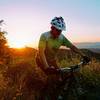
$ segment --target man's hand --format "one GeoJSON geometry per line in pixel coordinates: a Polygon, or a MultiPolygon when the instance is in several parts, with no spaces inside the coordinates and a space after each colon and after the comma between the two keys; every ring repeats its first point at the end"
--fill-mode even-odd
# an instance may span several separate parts
{"type": "Polygon", "coordinates": [[[91,60],[89,57],[85,56],[83,56],[83,60],[84,64],[86,64],[90,62],[91,60]]]}

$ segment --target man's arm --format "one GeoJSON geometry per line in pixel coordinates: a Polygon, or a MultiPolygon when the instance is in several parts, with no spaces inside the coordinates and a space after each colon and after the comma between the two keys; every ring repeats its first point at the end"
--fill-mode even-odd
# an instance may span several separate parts
{"type": "Polygon", "coordinates": [[[82,52],[82,51],[72,44],[70,47],[71,50],[79,54],[83,57],[86,55],[82,52]]]}
{"type": "Polygon", "coordinates": [[[46,36],[45,38],[44,34],[42,34],[39,41],[39,53],[42,64],[43,62],[44,68],[45,69],[49,67],[49,66],[46,59],[45,55],[46,43],[46,36]]]}
{"type": "Polygon", "coordinates": [[[80,50],[74,45],[64,36],[63,41],[63,45],[64,45],[69,48],[73,51],[79,54],[83,57],[86,55],[80,51],[82,50],[80,50]]]}
{"type": "Polygon", "coordinates": [[[41,61],[42,62],[44,66],[44,70],[48,68],[49,66],[46,59],[44,52],[45,48],[39,48],[39,53],[41,61]]]}

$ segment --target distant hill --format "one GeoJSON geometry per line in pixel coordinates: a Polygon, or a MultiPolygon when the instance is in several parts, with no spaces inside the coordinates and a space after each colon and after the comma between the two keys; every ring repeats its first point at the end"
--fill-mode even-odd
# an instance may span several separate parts
{"type": "Polygon", "coordinates": [[[94,52],[92,50],[86,49],[81,49],[82,53],[83,52],[90,57],[93,57],[99,60],[100,60],[100,53],[94,52]]]}
{"type": "MultiPolygon", "coordinates": [[[[68,58],[75,57],[75,56],[78,57],[77,54],[72,51],[68,49],[60,49],[58,53],[58,57],[61,58],[63,58],[67,56],[68,58]]],[[[88,49],[80,49],[83,53],[92,58],[96,58],[96,59],[100,60],[100,53],[94,52],[88,49]]]]}
{"type": "Polygon", "coordinates": [[[90,48],[88,49],[94,52],[99,53],[100,53],[100,49],[98,48],[90,48]]]}
{"type": "MultiPolygon", "coordinates": [[[[17,56],[22,57],[33,57],[34,58],[36,56],[37,50],[34,48],[27,47],[27,48],[20,49],[16,49],[12,48],[11,50],[11,54],[15,57],[17,56]]],[[[66,57],[70,59],[73,57],[80,57],[78,55],[69,49],[59,49],[59,51],[57,55],[59,59],[66,59],[66,57]]],[[[88,56],[91,57],[93,57],[100,60],[100,53],[94,52],[95,51],[98,49],[93,49],[94,51],[87,49],[79,49],[88,56]]]]}
{"type": "Polygon", "coordinates": [[[75,45],[79,48],[89,48],[89,49],[93,48],[100,49],[100,42],[84,42],[82,43],[75,43],[75,45]]]}

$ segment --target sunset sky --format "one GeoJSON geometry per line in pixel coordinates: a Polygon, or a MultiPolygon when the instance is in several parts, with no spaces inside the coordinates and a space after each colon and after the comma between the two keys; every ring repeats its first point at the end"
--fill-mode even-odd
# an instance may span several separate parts
{"type": "Polygon", "coordinates": [[[28,46],[37,47],[39,38],[41,34],[42,33],[50,30],[50,22],[53,17],[57,16],[61,16],[65,19],[66,25],[66,31],[63,32],[63,33],[70,41],[75,42],[100,42],[100,0],[0,0],[0,21],[2,18],[5,22],[5,23],[2,27],[8,32],[7,36],[8,42],[10,47],[19,47],[28,46]]]}

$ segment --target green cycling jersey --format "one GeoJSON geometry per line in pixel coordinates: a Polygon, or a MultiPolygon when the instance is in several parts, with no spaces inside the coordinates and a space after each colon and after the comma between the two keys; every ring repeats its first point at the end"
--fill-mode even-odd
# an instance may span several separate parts
{"type": "Polygon", "coordinates": [[[62,34],[59,35],[59,37],[54,39],[51,34],[49,30],[48,32],[43,33],[40,38],[39,43],[39,49],[44,48],[45,48],[45,52],[44,50],[47,61],[50,60],[56,59],[55,58],[58,50],[61,46],[65,46],[70,48],[72,45],[72,43],[62,34]]]}

